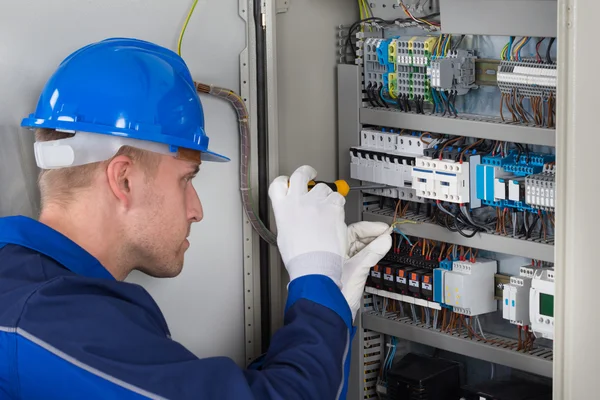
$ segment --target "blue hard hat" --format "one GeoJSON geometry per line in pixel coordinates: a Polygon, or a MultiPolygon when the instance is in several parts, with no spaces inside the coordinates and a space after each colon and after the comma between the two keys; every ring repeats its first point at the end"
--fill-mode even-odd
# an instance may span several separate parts
{"type": "Polygon", "coordinates": [[[227,157],[214,153],[208,149],[209,139],[204,130],[204,115],[202,105],[189,70],[182,58],[172,51],[152,43],[136,39],[112,38],[85,46],[71,54],[63,61],[44,87],[34,113],[23,119],[21,126],[32,128],[47,128],[65,131],[77,131],[119,136],[167,144],[174,153],[180,148],[201,151],[203,161],[229,161],[227,157]]]}

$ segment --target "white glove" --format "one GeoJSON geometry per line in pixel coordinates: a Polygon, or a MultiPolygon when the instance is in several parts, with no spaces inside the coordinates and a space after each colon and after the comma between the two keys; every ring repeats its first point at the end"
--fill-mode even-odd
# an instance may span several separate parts
{"type": "Polygon", "coordinates": [[[379,262],[388,252],[392,245],[392,241],[391,234],[393,230],[390,226],[384,223],[374,222],[359,222],[348,227],[349,257],[344,264],[342,275],[342,292],[351,309],[353,322],[360,307],[367,278],[371,268],[379,262]]]}
{"type": "Polygon", "coordinates": [[[345,198],[321,183],[308,191],[308,182],[315,179],[317,174],[311,166],[304,166],[297,169],[288,180],[288,176],[280,176],[273,181],[269,188],[269,194],[274,212],[278,232],[277,241],[280,253],[291,280],[304,276],[316,274],[328,276],[341,288],[342,268],[347,252],[348,236],[344,210],[345,198]]]}

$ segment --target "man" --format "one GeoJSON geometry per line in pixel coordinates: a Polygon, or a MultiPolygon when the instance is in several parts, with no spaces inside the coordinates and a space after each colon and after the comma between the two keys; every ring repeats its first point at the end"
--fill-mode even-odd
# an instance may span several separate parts
{"type": "Polygon", "coordinates": [[[392,245],[387,225],[362,223],[347,228],[344,222],[344,198],[321,184],[308,192],[307,183],[317,175],[311,167],[301,167],[290,178],[278,177],[269,189],[278,228],[278,246],[291,279],[284,326],[274,337],[265,357],[245,371],[226,358],[199,359],[171,338],[162,313],[147,292],[139,286],[122,282],[133,269],[155,277],[175,277],[182,269],[191,224],[202,220],[202,206],[192,183],[202,161],[223,161],[227,158],[209,151],[202,109],[186,64],[175,53],[153,44],[133,39],[110,39],[81,48],[66,58],[44,88],[35,112],[21,124],[36,130],[35,159],[42,170],[39,179],[43,207],[38,221],[23,217],[0,218],[0,399],[97,399],[115,398],[232,399],[332,399],[344,397],[353,319],[357,312],[369,267],[378,262],[392,245]]]}

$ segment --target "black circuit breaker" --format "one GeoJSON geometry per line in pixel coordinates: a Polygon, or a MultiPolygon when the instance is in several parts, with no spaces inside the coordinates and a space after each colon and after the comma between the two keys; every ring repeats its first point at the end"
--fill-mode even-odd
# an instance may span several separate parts
{"type": "Polygon", "coordinates": [[[411,267],[400,266],[396,268],[396,293],[404,295],[409,295],[409,281],[408,283],[410,273],[416,269],[411,267]]]}
{"type": "Polygon", "coordinates": [[[410,272],[409,277],[409,283],[408,288],[410,293],[408,294],[416,298],[422,298],[421,288],[423,280],[423,276],[430,271],[423,269],[418,269],[410,272]]]}
{"type": "Polygon", "coordinates": [[[383,267],[383,276],[382,285],[384,290],[391,292],[396,292],[396,285],[395,281],[396,271],[399,266],[394,264],[390,264],[383,267]]]}
{"type": "Polygon", "coordinates": [[[433,274],[431,271],[427,272],[422,275],[421,288],[421,297],[429,301],[433,301],[433,274]]]}
{"type": "Polygon", "coordinates": [[[382,281],[382,276],[383,276],[382,272],[385,265],[382,266],[382,264],[386,264],[381,262],[380,263],[371,268],[370,272],[369,281],[371,287],[373,287],[377,289],[381,289],[383,288],[382,281]]]}

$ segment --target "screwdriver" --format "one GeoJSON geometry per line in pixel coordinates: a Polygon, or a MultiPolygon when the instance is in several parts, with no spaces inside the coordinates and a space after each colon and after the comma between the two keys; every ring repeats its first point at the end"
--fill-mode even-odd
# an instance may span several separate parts
{"type": "Polygon", "coordinates": [[[334,191],[339,193],[344,197],[348,195],[351,190],[369,190],[389,188],[389,186],[385,185],[379,185],[357,186],[352,187],[344,180],[337,180],[334,182],[312,181],[308,182],[308,188],[309,190],[318,184],[324,184],[334,191]]]}

